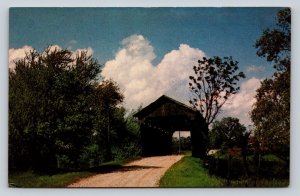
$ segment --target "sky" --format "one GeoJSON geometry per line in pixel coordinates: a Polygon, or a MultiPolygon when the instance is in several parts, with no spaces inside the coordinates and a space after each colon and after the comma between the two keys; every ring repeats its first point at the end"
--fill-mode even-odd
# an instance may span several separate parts
{"type": "Polygon", "coordinates": [[[223,56],[231,56],[239,62],[240,71],[244,72],[246,76],[239,84],[241,88],[239,93],[229,98],[227,104],[223,106],[222,112],[219,118],[226,116],[238,117],[243,124],[247,125],[251,124],[249,113],[255,101],[255,91],[260,85],[260,81],[267,77],[271,77],[274,71],[273,66],[264,59],[256,55],[255,41],[261,36],[263,31],[268,28],[274,28],[276,24],[275,15],[280,8],[11,8],[9,15],[9,67],[13,69],[14,65],[13,61],[24,57],[25,52],[34,48],[40,52],[49,45],[59,48],[67,48],[73,51],[87,50],[103,67],[101,75],[107,79],[112,79],[118,83],[125,98],[124,106],[128,109],[135,109],[141,105],[145,106],[154,101],[163,94],[167,95],[188,105],[190,94],[188,89],[189,75],[193,74],[192,67],[197,64],[197,60],[203,57],[223,56]]]}

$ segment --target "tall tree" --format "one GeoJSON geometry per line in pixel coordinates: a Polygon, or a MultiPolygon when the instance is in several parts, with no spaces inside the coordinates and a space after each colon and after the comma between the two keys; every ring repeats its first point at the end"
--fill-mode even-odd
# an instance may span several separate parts
{"type": "Polygon", "coordinates": [[[272,29],[266,29],[261,37],[256,41],[255,46],[258,50],[256,51],[258,56],[266,58],[267,61],[274,63],[274,68],[278,71],[282,72],[286,71],[290,71],[290,62],[291,40],[291,12],[290,8],[286,8],[281,10],[277,14],[277,27],[272,29]]]}
{"type": "Polygon", "coordinates": [[[232,57],[225,57],[222,59],[218,57],[209,58],[203,57],[203,59],[198,61],[198,65],[193,67],[195,75],[189,77],[190,81],[189,86],[192,96],[189,102],[196,109],[202,114],[205,120],[206,124],[205,130],[202,130],[201,135],[199,136],[202,141],[202,158],[205,154],[209,140],[208,139],[208,128],[211,123],[215,120],[220,112],[222,107],[226,102],[231,95],[235,94],[239,91],[238,82],[240,78],[246,78],[243,72],[236,73],[238,69],[238,62],[233,60],[232,57]]]}
{"type": "Polygon", "coordinates": [[[240,78],[246,78],[243,72],[236,73],[238,69],[238,62],[233,60],[232,57],[225,57],[222,59],[219,57],[208,58],[204,57],[202,60],[198,60],[198,66],[194,66],[193,68],[195,75],[189,77],[191,81],[189,84],[189,87],[192,94],[192,97],[189,102],[193,107],[201,112],[208,126],[215,120],[220,111],[222,107],[231,95],[235,94],[239,91],[238,82],[240,78]]]}
{"type": "Polygon", "coordinates": [[[110,80],[105,80],[97,87],[98,93],[99,99],[98,97],[99,103],[98,103],[101,107],[101,111],[102,115],[100,115],[104,117],[104,129],[102,132],[105,138],[106,150],[105,156],[107,161],[112,159],[111,148],[111,143],[112,127],[111,125],[113,121],[114,114],[116,113],[117,105],[121,103],[122,102],[124,98],[122,94],[120,92],[118,85],[114,82],[110,80]]]}
{"type": "Polygon", "coordinates": [[[25,58],[15,62],[16,66],[9,74],[9,165],[11,169],[22,169],[53,170],[58,167],[77,168],[81,167],[81,160],[87,156],[83,155],[88,151],[96,149],[101,146],[103,151],[106,147],[94,142],[101,142],[98,140],[94,139],[98,133],[103,133],[108,124],[105,124],[106,114],[118,106],[115,106],[121,102],[123,98],[115,84],[104,81],[99,86],[99,81],[100,66],[95,59],[83,52],[75,54],[68,50],[62,49],[54,49],[50,47],[41,53],[34,50],[27,54],[25,58]]]}
{"type": "Polygon", "coordinates": [[[289,8],[280,10],[277,14],[277,27],[273,29],[268,29],[264,31],[262,36],[257,41],[255,45],[258,49],[257,54],[262,57],[266,57],[267,61],[272,62],[276,70],[272,78],[262,81],[261,86],[257,91],[256,97],[257,101],[254,105],[253,109],[251,112],[251,118],[256,128],[256,135],[259,140],[259,142],[266,146],[275,153],[277,153],[283,157],[288,158],[290,141],[290,64],[291,38],[291,13],[289,8]]]}

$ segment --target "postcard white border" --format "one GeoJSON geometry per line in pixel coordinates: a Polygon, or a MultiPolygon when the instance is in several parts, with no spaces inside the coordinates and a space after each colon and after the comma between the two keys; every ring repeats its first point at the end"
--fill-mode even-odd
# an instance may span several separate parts
{"type": "Polygon", "coordinates": [[[44,0],[0,0],[0,80],[0,88],[1,92],[0,101],[0,154],[1,158],[0,169],[0,195],[41,195],[45,196],[50,195],[62,195],[71,194],[77,196],[84,194],[87,195],[108,195],[112,196],[117,195],[127,196],[138,195],[148,196],[157,195],[172,195],[177,196],[185,194],[199,194],[212,196],[219,195],[231,196],[244,194],[243,196],[261,195],[270,194],[273,196],[292,195],[300,195],[300,187],[298,181],[300,174],[300,162],[299,153],[300,127],[297,123],[300,118],[300,106],[299,102],[300,92],[298,85],[300,85],[300,55],[298,54],[300,50],[300,1],[290,0],[247,0],[242,1],[232,0],[166,0],[150,0],[146,1],[134,0],[55,0],[48,1],[44,0]],[[292,81],[291,116],[291,166],[290,170],[291,176],[289,188],[270,188],[266,189],[262,188],[236,189],[227,188],[207,189],[113,189],[28,189],[8,188],[7,169],[7,162],[8,114],[8,34],[8,19],[9,7],[230,7],[228,6],[241,7],[292,7],[292,81]]]}

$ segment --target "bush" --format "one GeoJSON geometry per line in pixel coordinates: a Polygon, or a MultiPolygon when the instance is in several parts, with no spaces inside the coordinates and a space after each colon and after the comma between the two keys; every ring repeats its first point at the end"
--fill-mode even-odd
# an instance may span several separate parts
{"type": "MultiPolygon", "coordinates": [[[[280,159],[274,155],[263,155],[260,162],[260,167],[258,168],[257,160],[254,159],[253,156],[248,156],[247,158],[249,169],[248,175],[257,177],[261,178],[270,179],[274,178],[279,179],[285,179],[289,177],[289,163],[284,161],[280,159]]],[[[210,174],[214,174],[225,178],[232,179],[239,179],[245,177],[244,167],[242,159],[238,156],[232,156],[228,154],[220,154],[213,156],[208,156],[207,161],[206,159],[208,169],[210,174]]]]}
{"type": "Polygon", "coordinates": [[[93,145],[88,146],[83,149],[83,151],[80,156],[79,162],[80,168],[91,168],[96,167],[105,160],[103,151],[101,151],[99,145],[95,144],[91,144],[93,145]]]}
{"type": "Polygon", "coordinates": [[[141,154],[141,148],[139,144],[135,142],[130,142],[123,144],[124,145],[118,147],[114,147],[112,148],[112,152],[113,160],[118,161],[120,161],[128,159],[142,155],[141,154]]]}

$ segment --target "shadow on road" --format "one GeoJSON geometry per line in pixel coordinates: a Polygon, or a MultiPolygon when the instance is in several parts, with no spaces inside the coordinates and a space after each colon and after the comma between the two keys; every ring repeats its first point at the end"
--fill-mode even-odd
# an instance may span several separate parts
{"type": "Polygon", "coordinates": [[[160,168],[162,167],[152,166],[145,166],[135,165],[125,166],[119,165],[115,164],[117,165],[105,165],[96,167],[89,169],[89,171],[99,173],[108,173],[116,171],[120,172],[124,172],[136,170],[147,169],[156,168],[160,168]]]}

